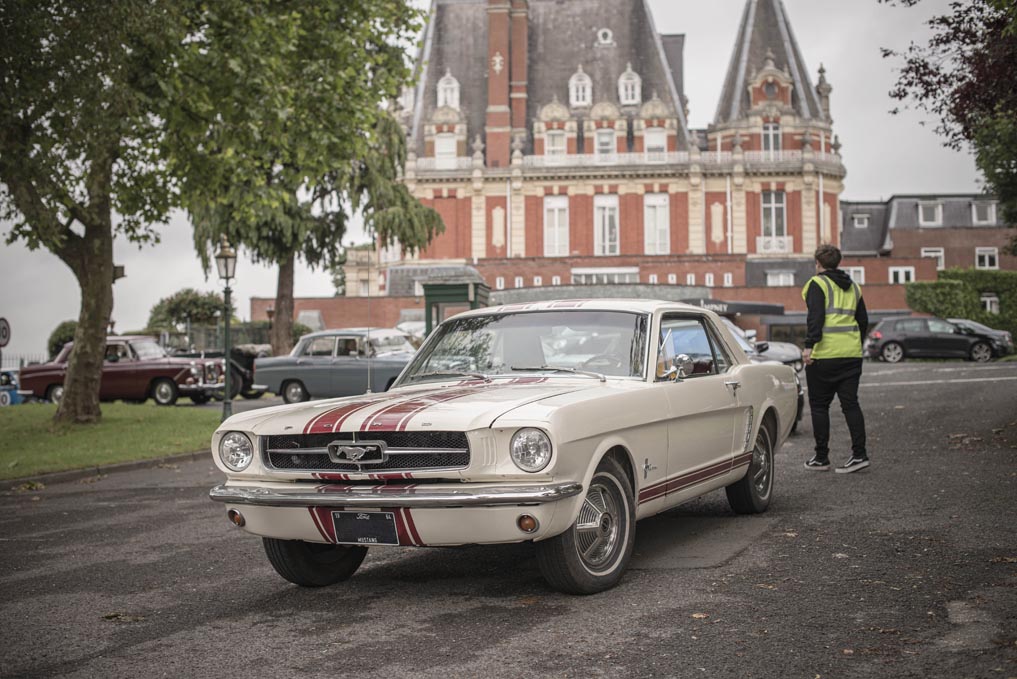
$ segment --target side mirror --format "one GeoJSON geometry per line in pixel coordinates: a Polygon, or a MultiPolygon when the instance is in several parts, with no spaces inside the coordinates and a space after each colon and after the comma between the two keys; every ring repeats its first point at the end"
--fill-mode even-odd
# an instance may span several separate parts
{"type": "Polygon", "coordinates": [[[672,359],[672,368],[665,374],[668,378],[680,381],[693,374],[695,365],[692,359],[686,354],[679,354],[672,359]]]}
{"type": "Polygon", "coordinates": [[[769,343],[764,341],[762,342],[756,342],[755,347],[757,352],[762,353],[766,352],[769,348],[769,343]]]}

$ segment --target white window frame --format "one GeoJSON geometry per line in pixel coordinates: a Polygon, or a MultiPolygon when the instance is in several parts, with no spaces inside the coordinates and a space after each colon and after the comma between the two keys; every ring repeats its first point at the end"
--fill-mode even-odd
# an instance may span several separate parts
{"type": "Polygon", "coordinates": [[[786,201],[786,191],[761,191],[761,208],[762,212],[761,235],[765,238],[777,237],[782,238],[787,236],[786,201]],[[771,224],[770,233],[767,233],[767,218],[769,214],[771,224]]]}
{"type": "Polygon", "coordinates": [[[644,197],[644,254],[649,255],[670,255],[669,195],[665,193],[646,193],[644,197]]]}
{"type": "Polygon", "coordinates": [[[636,284],[640,282],[638,267],[582,267],[571,269],[572,284],[581,285],[636,284]]]}
{"type": "Polygon", "coordinates": [[[496,277],[495,286],[496,290],[501,290],[505,289],[505,281],[504,277],[500,276],[496,277]]]}
{"type": "Polygon", "coordinates": [[[686,273],[686,285],[692,286],[696,286],[696,273],[686,273]]]}
{"type": "Polygon", "coordinates": [[[843,271],[849,275],[853,282],[863,285],[865,284],[865,267],[843,267],[843,271]]]}
{"type": "Polygon", "coordinates": [[[762,146],[764,153],[771,155],[779,154],[782,149],[781,128],[779,123],[771,122],[763,123],[762,132],[762,146]]]}
{"type": "Polygon", "coordinates": [[[648,277],[648,284],[655,285],[659,284],[658,283],[658,275],[656,274],[649,274],[648,277]]]}
{"type": "Polygon", "coordinates": [[[449,133],[441,133],[434,136],[434,147],[435,169],[454,169],[456,166],[456,160],[458,152],[456,135],[449,133]]]}
{"type": "Polygon", "coordinates": [[[933,201],[918,202],[918,223],[920,227],[938,227],[943,225],[943,202],[933,201]],[[931,221],[925,219],[925,208],[931,208],[935,209],[935,218],[931,221]]]}
{"type": "Polygon", "coordinates": [[[906,266],[904,267],[889,267],[888,272],[888,279],[890,284],[903,284],[915,281],[915,267],[911,266],[906,266]]]}
{"type": "Polygon", "coordinates": [[[975,266],[977,269],[990,270],[999,270],[999,260],[998,247],[975,247],[975,266]]]}
{"type": "Polygon", "coordinates": [[[595,158],[597,162],[604,163],[608,163],[615,162],[617,155],[617,132],[612,128],[601,128],[596,130],[594,137],[595,145],[595,158]]]}
{"type": "Polygon", "coordinates": [[[514,288],[520,288],[524,287],[524,276],[514,276],[514,288]]]}
{"type": "Polygon", "coordinates": [[[714,273],[705,273],[704,276],[704,285],[707,287],[714,287],[714,273]]]}
{"type": "Polygon", "coordinates": [[[620,231],[619,202],[617,194],[600,194],[594,196],[594,255],[599,256],[615,256],[620,254],[620,231]]]}
{"type": "Polygon", "coordinates": [[[980,301],[984,310],[990,313],[999,314],[999,298],[997,294],[993,293],[981,293],[980,297],[980,301]]]}
{"type": "Polygon", "coordinates": [[[445,75],[440,79],[437,85],[437,106],[440,107],[446,106],[459,111],[460,105],[460,85],[457,79],[453,77],[448,70],[445,75]]]}
{"type": "Polygon", "coordinates": [[[533,287],[543,287],[543,285],[542,276],[534,276],[533,279],[533,287]]]}
{"type": "Polygon", "coordinates": [[[545,196],[544,201],[544,257],[551,257],[567,256],[569,252],[569,201],[568,196],[545,196]]]}
{"type": "Polygon", "coordinates": [[[870,221],[870,216],[867,214],[856,214],[852,216],[852,224],[854,228],[861,229],[868,229],[870,221]]]}
{"type": "Polygon", "coordinates": [[[660,127],[652,127],[644,129],[643,138],[644,152],[647,162],[665,162],[667,150],[667,129],[660,127]]]}
{"type": "Polygon", "coordinates": [[[580,107],[589,106],[592,101],[592,81],[589,75],[585,74],[580,66],[578,71],[572,75],[569,81],[569,99],[571,107],[580,107]]]}
{"type": "Polygon", "coordinates": [[[723,273],[723,287],[733,287],[733,273],[723,273]]]}
{"type": "Polygon", "coordinates": [[[675,285],[677,284],[677,274],[673,273],[669,273],[671,274],[668,274],[668,284],[675,285]]]}
{"type": "Polygon", "coordinates": [[[551,281],[551,285],[554,286],[560,286],[561,284],[561,277],[559,276],[552,276],[551,281]]]}
{"type": "Polygon", "coordinates": [[[974,201],[971,206],[972,222],[975,225],[994,225],[997,223],[996,208],[997,203],[994,201],[974,201]],[[977,213],[978,206],[987,208],[987,220],[979,220],[977,213]]]}
{"type": "Polygon", "coordinates": [[[775,270],[771,271],[766,271],[766,287],[791,287],[795,285],[795,272],[792,270],[775,270]]]}
{"type": "Polygon", "coordinates": [[[935,258],[937,261],[937,271],[945,269],[945,249],[942,247],[922,247],[920,253],[921,257],[926,258],[935,258]]]}
{"type": "Polygon", "coordinates": [[[565,131],[556,130],[554,131],[548,131],[545,136],[544,156],[557,158],[564,157],[567,153],[567,138],[565,131]]]}
{"type": "Polygon", "coordinates": [[[618,89],[619,101],[623,106],[632,105],[637,105],[641,103],[641,78],[631,68],[631,64],[628,64],[626,71],[619,77],[618,84],[618,89]]]}

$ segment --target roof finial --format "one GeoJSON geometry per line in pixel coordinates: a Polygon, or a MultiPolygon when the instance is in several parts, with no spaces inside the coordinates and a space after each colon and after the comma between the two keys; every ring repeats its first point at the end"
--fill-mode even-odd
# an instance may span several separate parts
{"type": "Polygon", "coordinates": [[[771,69],[775,68],[775,56],[772,49],[768,48],[764,58],[764,68],[771,69]]]}

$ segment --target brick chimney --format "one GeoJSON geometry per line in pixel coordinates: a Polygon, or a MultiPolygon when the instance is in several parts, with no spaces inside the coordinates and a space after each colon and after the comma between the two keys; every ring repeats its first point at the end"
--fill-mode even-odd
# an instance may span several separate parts
{"type": "Polygon", "coordinates": [[[511,111],[509,103],[509,87],[511,66],[510,33],[510,12],[513,6],[512,0],[488,0],[488,60],[487,65],[488,87],[488,103],[485,122],[486,152],[487,166],[492,167],[508,167],[510,163],[510,137],[512,122],[511,111]]]}
{"type": "Polygon", "coordinates": [[[527,122],[526,118],[527,102],[528,38],[528,0],[511,0],[511,23],[510,100],[512,137],[523,136],[527,135],[527,122]]]}

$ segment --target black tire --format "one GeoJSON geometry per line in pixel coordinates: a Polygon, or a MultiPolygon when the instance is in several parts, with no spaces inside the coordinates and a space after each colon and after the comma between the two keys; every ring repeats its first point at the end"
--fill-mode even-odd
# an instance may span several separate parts
{"type": "Polygon", "coordinates": [[[257,399],[262,397],[262,395],[266,392],[262,391],[241,390],[240,394],[243,398],[251,400],[257,399]]]}
{"type": "Polygon", "coordinates": [[[175,404],[179,396],[179,391],[176,383],[167,378],[159,378],[153,382],[151,387],[150,392],[157,405],[166,406],[170,406],[175,404]]]}
{"type": "Polygon", "coordinates": [[[264,549],[272,566],[280,576],[292,583],[304,587],[324,587],[346,580],[354,574],[365,558],[368,548],[357,546],[337,545],[291,540],[283,540],[271,538],[263,538],[264,549]]]}
{"type": "Polygon", "coordinates": [[[732,510],[739,514],[754,514],[766,511],[772,497],[774,474],[774,433],[769,422],[764,420],[757,433],[752,460],[744,477],[724,488],[732,510]]]}
{"type": "Polygon", "coordinates": [[[976,342],[970,349],[969,356],[970,360],[978,362],[989,362],[992,358],[992,349],[986,342],[976,342]]]}
{"type": "Polygon", "coordinates": [[[635,531],[635,514],[633,492],[630,481],[620,464],[612,458],[604,458],[594,474],[575,523],[559,535],[536,543],[537,562],[542,574],[551,587],[559,591],[574,594],[591,594],[607,590],[618,583],[626,570],[633,550],[635,531]]]}
{"type": "Polygon", "coordinates": [[[281,388],[281,392],[284,402],[289,403],[294,403],[303,402],[309,400],[309,395],[302,382],[296,380],[292,380],[284,383],[281,388]]]}
{"type": "Polygon", "coordinates": [[[903,346],[897,342],[888,342],[880,349],[880,358],[884,361],[890,363],[897,363],[903,361],[905,357],[905,354],[903,346]]]}
{"type": "Polygon", "coordinates": [[[189,397],[192,402],[197,405],[202,405],[207,403],[211,400],[211,396],[207,394],[194,394],[189,397]]]}
{"type": "Polygon", "coordinates": [[[47,388],[45,397],[47,401],[57,404],[59,404],[62,399],[64,392],[64,386],[61,384],[54,384],[56,385],[51,385],[47,388]]]}

